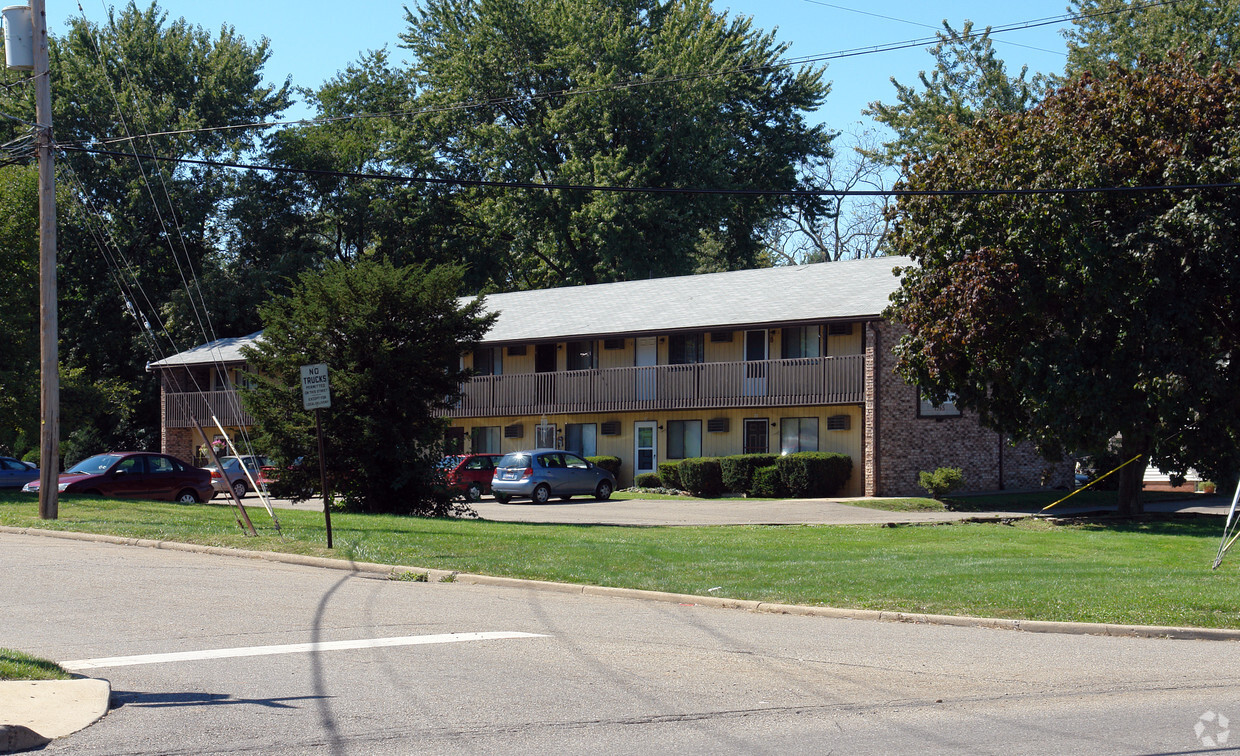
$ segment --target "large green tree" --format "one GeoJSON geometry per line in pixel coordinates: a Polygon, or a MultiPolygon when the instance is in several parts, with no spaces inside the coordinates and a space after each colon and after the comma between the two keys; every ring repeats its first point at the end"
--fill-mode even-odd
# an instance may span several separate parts
{"type": "Polygon", "coordinates": [[[0,448],[0,454],[22,454],[37,444],[40,406],[39,374],[38,225],[38,174],[32,167],[7,166],[0,169],[0,291],[4,304],[0,309],[0,448]]]}
{"type": "MultiPolygon", "coordinates": [[[[61,437],[80,445],[142,447],[157,443],[158,387],[143,369],[145,362],[204,340],[202,307],[222,332],[232,332],[231,310],[201,296],[194,278],[218,242],[219,214],[232,195],[231,177],[221,170],[81,152],[77,147],[178,158],[233,156],[254,146],[252,130],[233,128],[279,114],[289,103],[288,85],[264,85],[261,72],[269,54],[265,40],[252,45],[227,27],[214,34],[167,16],[156,4],[140,7],[131,2],[99,24],[80,18],[72,20],[67,34],[50,42],[54,137],[64,150],[58,158],[60,331],[62,370],[99,385],[83,389],[126,399],[127,423],[104,422],[97,429],[71,427],[68,415],[61,437]],[[142,319],[160,334],[157,345],[143,335],[142,319]],[[175,295],[188,284],[200,313],[192,312],[189,295],[175,295]],[[162,336],[161,320],[172,326],[173,342],[162,336]]],[[[5,72],[0,90],[0,111],[28,122],[35,121],[32,88],[15,72],[5,72]]],[[[8,142],[27,128],[13,119],[0,122],[0,138],[8,142]]],[[[5,302],[18,294],[5,290],[5,302]]]]}
{"type": "MultiPolygon", "coordinates": [[[[720,190],[797,188],[799,166],[829,156],[829,133],[805,120],[829,92],[821,68],[791,69],[778,61],[788,47],[753,27],[749,19],[714,12],[708,0],[527,0],[426,0],[407,14],[408,29],[400,37],[413,55],[412,72],[422,115],[409,126],[415,139],[427,139],[447,175],[496,182],[720,190]]],[[[521,288],[639,278],[752,266],[760,255],[762,227],[777,216],[786,199],[725,194],[699,195],[563,190],[518,190],[478,187],[460,191],[461,231],[475,248],[487,250],[488,270],[498,288],[521,288]]]]}
{"type": "Polygon", "coordinates": [[[1142,56],[1160,61],[1171,51],[1184,47],[1191,55],[1198,56],[1198,67],[1206,71],[1215,61],[1232,67],[1240,62],[1240,0],[1178,0],[1174,2],[1152,3],[1147,0],[1072,0],[1068,8],[1076,15],[1072,28],[1065,32],[1068,49],[1067,75],[1072,76],[1088,71],[1096,77],[1105,76],[1113,63],[1126,68],[1135,67],[1142,56]]]}
{"type": "MultiPolygon", "coordinates": [[[[1231,184],[1240,181],[1240,70],[1219,68],[1204,74],[1182,55],[1138,69],[1113,69],[1104,80],[1083,76],[1029,111],[980,121],[956,134],[933,159],[915,166],[902,188],[913,190],[976,189],[1053,191],[1045,193],[901,198],[893,247],[919,264],[907,270],[890,314],[909,328],[898,349],[900,371],[938,401],[954,392],[958,405],[977,411],[985,423],[1020,439],[1031,439],[1047,452],[1098,451],[1117,439],[1124,459],[1139,455],[1180,474],[1191,465],[1211,476],[1230,476],[1240,467],[1240,194],[1235,187],[1159,190],[1158,186],[1231,184]],[[1057,190],[1096,187],[1107,191],[1077,193],[1057,190]]],[[[1125,512],[1137,512],[1141,463],[1122,472],[1119,497],[1125,512]]]]}
{"type": "Polygon", "coordinates": [[[454,504],[434,486],[447,421],[436,413],[455,404],[465,372],[460,367],[460,353],[474,347],[495,320],[484,311],[481,299],[458,302],[462,271],[458,266],[400,266],[368,257],[349,263],[329,262],[321,272],[302,273],[290,294],[262,305],[263,335],[254,347],[245,349],[249,368],[257,377],[258,386],[243,393],[243,401],[257,421],[256,444],[286,463],[304,457],[305,463],[288,471],[294,488],[304,492],[314,486],[319,470],[313,414],[302,410],[300,366],[325,362],[329,369],[332,407],[324,412],[325,470],[347,508],[359,511],[444,515],[454,513],[454,504]]]}

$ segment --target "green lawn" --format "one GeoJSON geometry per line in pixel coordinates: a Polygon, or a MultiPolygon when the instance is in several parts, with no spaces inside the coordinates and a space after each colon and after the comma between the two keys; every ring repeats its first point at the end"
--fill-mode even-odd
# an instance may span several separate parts
{"type": "Polygon", "coordinates": [[[72,530],[265,550],[336,556],[364,561],[517,577],[813,605],[1031,619],[1240,628],[1240,553],[1217,571],[1209,570],[1222,532],[1218,517],[1058,525],[1046,521],[930,526],[808,526],[640,527],[544,525],[333,514],[334,552],[326,551],[321,513],[279,510],[284,533],[276,534],[262,507],[249,507],[260,537],[242,536],[230,507],[64,497],[58,521],[39,521],[34,498],[4,493],[0,498],[0,525],[72,530]]]}
{"type": "Polygon", "coordinates": [[[54,662],[38,658],[12,649],[0,648],[0,681],[9,680],[66,680],[71,678],[70,674],[54,662]]]}

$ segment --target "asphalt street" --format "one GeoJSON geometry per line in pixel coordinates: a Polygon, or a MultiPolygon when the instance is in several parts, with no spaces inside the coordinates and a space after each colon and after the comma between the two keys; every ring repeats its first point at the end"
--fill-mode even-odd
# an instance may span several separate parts
{"type": "Polygon", "coordinates": [[[1230,735],[1230,717],[1240,716],[1240,689],[1234,643],[1083,636],[791,616],[458,583],[393,582],[345,571],[145,548],[0,533],[2,645],[77,665],[112,682],[114,708],[100,723],[48,745],[49,754],[757,753],[1199,753],[1230,735]]]}

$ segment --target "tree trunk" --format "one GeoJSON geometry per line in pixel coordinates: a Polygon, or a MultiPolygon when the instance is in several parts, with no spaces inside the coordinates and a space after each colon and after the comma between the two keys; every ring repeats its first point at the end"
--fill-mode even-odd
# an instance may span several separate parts
{"type": "Polygon", "coordinates": [[[1118,496],[1118,515],[1128,517],[1133,517],[1143,514],[1143,506],[1140,497],[1146,463],[1146,444],[1138,440],[1129,440],[1137,434],[1125,434],[1121,447],[1121,461],[1126,462],[1139,454],[1142,457],[1126,465],[1115,474],[1119,477],[1118,496]]]}

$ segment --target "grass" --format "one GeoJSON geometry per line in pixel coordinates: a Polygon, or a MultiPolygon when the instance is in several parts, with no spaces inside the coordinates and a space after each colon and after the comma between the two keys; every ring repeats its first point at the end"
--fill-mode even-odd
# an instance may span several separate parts
{"type": "Polygon", "coordinates": [[[21,680],[68,680],[73,676],[54,662],[35,657],[12,649],[0,648],[0,681],[21,680]]]}
{"type": "Polygon", "coordinates": [[[546,525],[332,513],[335,550],[327,551],[321,513],[278,509],[284,532],[277,534],[260,506],[250,510],[260,537],[244,537],[230,507],[63,497],[58,521],[39,521],[36,502],[28,496],[0,493],[0,524],[328,556],[414,567],[704,595],[710,595],[798,604],[1030,619],[1240,628],[1238,556],[1216,571],[1210,569],[1221,535],[1221,523],[1213,517],[1064,524],[1029,520],[1006,524],[961,523],[929,527],[815,526],[641,527],[546,525]]]}

